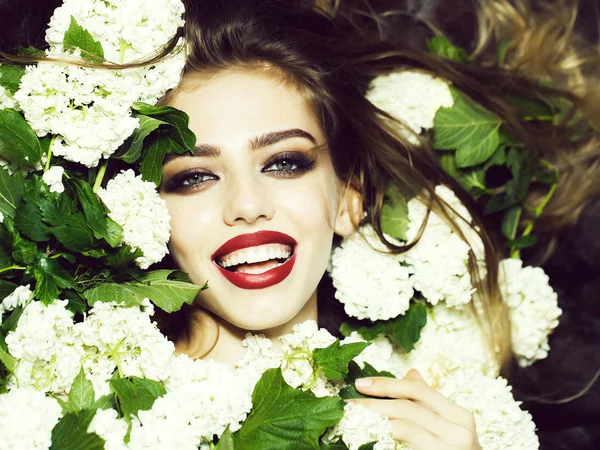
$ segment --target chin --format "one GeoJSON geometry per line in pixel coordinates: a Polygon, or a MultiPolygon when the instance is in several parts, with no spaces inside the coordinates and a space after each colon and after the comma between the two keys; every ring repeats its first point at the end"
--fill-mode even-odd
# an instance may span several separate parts
{"type": "MultiPolygon", "coordinates": [[[[289,307],[284,310],[276,308],[274,304],[270,302],[259,302],[260,304],[255,303],[251,309],[246,307],[237,309],[234,311],[220,311],[216,314],[239,329],[255,332],[264,331],[284,326],[290,323],[290,327],[297,322],[293,321],[300,313],[304,305],[300,305],[296,308],[290,309],[289,307]]],[[[281,304],[277,301],[277,306],[281,309],[281,304]]]]}

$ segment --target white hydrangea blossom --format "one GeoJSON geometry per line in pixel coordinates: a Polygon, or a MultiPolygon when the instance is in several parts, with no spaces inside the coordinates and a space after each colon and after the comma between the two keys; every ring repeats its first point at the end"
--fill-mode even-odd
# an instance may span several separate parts
{"type": "Polygon", "coordinates": [[[243,344],[247,351],[239,365],[243,369],[249,369],[258,372],[258,378],[266,369],[280,367],[285,381],[292,387],[312,391],[317,397],[332,396],[339,394],[342,383],[329,381],[322,371],[313,364],[312,353],[316,348],[324,348],[334,343],[336,338],[323,328],[319,329],[315,321],[310,320],[294,325],[293,332],[277,338],[281,345],[281,350],[276,349],[271,341],[262,335],[246,335],[243,344]]]}
{"type": "MultiPolygon", "coordinates": [[[[181,0],[65,0],[63,5],[55,10],[46,33],[46,41],[52,45],[60,46],[69,27],[72,17],[97,40],[101,43],[105,58],[109,61],[122,64],[146,59],[162,49],[183,25],[184,6],[181,0]]],[[[180,51],[156,64],[116,72],[117,77],[122,79],[127,86],[131,86],[136,96],[136,100],[154,104],[167,90],[176,86],[179,82],[185,61],[184,53],[180,51]]],[[[178,45],[180,50],[183,45],[180,41],[178,45]]]]}
{"type": "Polygon", "coordinates": [[[540,267],[523,267],[520,259],[504,259],[500,264],[499,281],[504,300],[509,305],[513,349],[518,358],[519,364],[523,367],[529,366],[537,360],[545,358],[549,350],[548,337],[559,322],[558,320],[562,312],[558,305],[558,298],[556,293],[549,284],[549,278],[540,267]]]}
{"type": "Polygon", "coordinates": [[[520,402],[515,401],[511,392],[511,388],[505,379],[486,376],[477,371],[459,370],[448,375],[439,388],[442,394],[458,405],[472,412],[475,420],[478,439],[483,450],[539,450],[539,441],[535,432],[536,427],[529,413],[520,409],[520,402]]]}
{"type": "MultiPolygon", "coordinates": [[[[405,254],[406,261],[413,267],[414,273],[412,277],[415,289],[421,292],[428,302],[434,305],[443,300],[450,306],[460,306],[470,302],[474,290],[468,268],[469,246],[439,215],[432,211],[429,216],[426,227],[417,244],[405,254]]],[[[415,198],[408,201],[408,208],[409,224],[407,232],[407,241],[412,241],[417,235],[427,212],[427,207],[419,200],[415,198]]],[[[467,221],[471,221],[471,217],[466,208],[449,188],[440,185],[435,188],[435,193],[467,221]]],[[[459,219],[457,224],[471,245],[482,270],[483,268],[484,250],[483,243],[475,231],[459,219]]]]}
{"type": "Polygon", "coordinates": [[[110,450],[171,448],[181,450],[195,450],[203,443],[212,442],[214,436],[220,436],[228,426],[231,431],[237,431],[252,408],[251,395],[256,379],[247,377],[245,372],[230,370],[225,364],[208,360],[192,360],[184,354],[172,359],[170,366],[171,376],[165,383],[167,393],[155,401],[150,410],[138,412],[138,418],[133,420],[130,443],[126,444],[122,440],[127,430],[127,422],[123,419],[118,419],[115,412],[98,411],[91,423],[88,432],[93,431],[107,441],[106,448],[110,450]]]}
{"type": "Polygon", "coordinates": [[[18,307],[24,308],[31,301],[33,292],[31,291],[29,283],[28,285],[22,286],[18,286],[13,292],[3,299],[0,305],[0,309],[4,311],[9,311],[13,310],[18,307]]]}
{"type": "Polygon", "coordinates": [[[62,177],[64,173],[64,168],[60,166],[54,166],[49,169],[42,175],[42,179],[49,187],[50,192],[60,193],[64,192],[64,186],[62,182],[62,177]]]}
{"type": "Polygon", "coordinates": [[[348,446],[349,450],[358,450],[362,445],[377,441],[373,450],[403,450],[408,448],[402,444],[398,443],[394,440],[391,427],[387,418],[357,403],[347,403],[344,408],[344,414],[340,422],[335,426],[328,430],[323,439],[326,444],[330,444],[340,439],[348,446]]]}
{"type": "Polygon", "coordinates": [[[51,433],[53,428],[62,416],[62,411],[58,401],[50,397],[46,397],[44,393],[34,389],[28,387],[24,388],[15,388],[5,394],[0,395],[0,430],[2,430],[2,437],[0,441],[0,450],[26,449],[31,450],[45,450],[51,447],[51,433]]]}
{"type": "Polygon", "coordinates": [[[0,223],[3,223],[4,219],[4,214],[3,216],[2,212],[0,212],[0,223]]]}
{"type": "MultiPolygon", "coordinates": [[[[336,292],[335,297],[342,303],[347,314],[360,319],[381,320],[386,320],[405,313],[414,292],[411,276],[412,270],[406,264],[405,256],[391,254],[378,238],[372,226],[366,225],[343,240],[341,246],[333,250],[329,270],[336,292]]],[[[390,236],[385,237],[391,242],[401,244],[390,236]]]]}
{"type": "Polygon", "coordinates": [[[10,354],[18,360],[16,367],[10,379],[11,385],[18,387],[32,387],[43,392],[63,393],[69,390],[73,380],[80,370],[82,358],[84,354],[83,349],[73,334],[73,313],[65,309],[68,302],[64,300],[57,300],[47,305],[37,301],[28,303],[19,319],[16,329],[8,333],[6,341],[10,354]]]}
{"type": "Polygon", "coordinates": [[[165,202],[159,195],[153,182],[143,181],[141,175],[136,176],[132,169],[122,172],[108,182],[106,189],[99,189],[98,194],[109,210],[109,217],[123,227],[123,243],[131,246],[133,250],[140,249],[143,255],[135,259],[138,266],[143,269],[147,269],[150,265],[160,261],[168,252],[167,243],[169,239],[170,227],[170,216],[165,202]]]}
{"type": "Polygon", "coordinates": [[[18,104],[15,100],[12,93],[2,86],[0,86],[0,110],[5,109],[14,109],[19,110],[18,104]]]}
{"type": "MultiPolygon", "coordinates": [[[[14,95],[27,120],[39,137],[49,134],[57,135],[50,148],[53,154],[89,167],[95,167],[101,158],[107,158],[130,136],[137,126],[139,121],[131,116],[130,106],[136,99],[136,93],[132,92],[133,86],[127,84],[115,71],[48,62],[40,62],[36,65],[27,66],[19,89],[14,95]]],[[[48,57],[63,59],[74,57],[56,50],[48,50],[48,57]]],[[[74,55],[80,55],[78,49],[74,55]]]]}
{"type": "MultiPolygon", "coordinates": [[[[414,133],[419,134],[424,130],[432,128],[435,115],[439,108],[452,106],[454,101],[448,85],[445,81],[425,73],[412,71],[399,71],[376,77],[370,84],[366,97],[374,105],[399,120],[414,133]]],[[[399,131],[413,144],[420,143],[414,134],[403,128],[399,131]]]]}
{"type": "Polygon", "coordinates": [[[161,381],[166,379],[170,372],[170,362],[173,358],[174,346],[160,331],[151,320],[154,310],[153,306],[147,299],[141,307],[123,307],[114,303],[96,302],[83,322],[76,324],[73,328],[73,335],[85,350],[85,357],[82,362],[87,376],[93,383],[97,397],[109,393],[108,379],[119,366],[122,376],[137,376],[161,381]]]}

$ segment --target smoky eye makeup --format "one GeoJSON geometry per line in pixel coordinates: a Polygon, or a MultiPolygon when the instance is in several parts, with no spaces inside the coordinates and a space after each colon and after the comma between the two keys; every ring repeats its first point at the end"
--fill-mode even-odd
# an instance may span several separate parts
{"type": "Polygon", "coordinates": [[[263,165],[261,172],[274,176],[282,178],[291,178],[300,176],[303,174],[308,172],[314,168],[316,161],[316,155],[310,153],[299,151],[286,151],[271,156],[263,165]]]}
{"type": "Polygon", "coordinates": [[[161,188],[164,192],[171,193],[186,192],[192,190],[198,190],[208,186],[211,182],[219,179],[219,177],[211,172],[201,168],[193,168],[191,169],[185,170],[164,179],[161,188]]]}

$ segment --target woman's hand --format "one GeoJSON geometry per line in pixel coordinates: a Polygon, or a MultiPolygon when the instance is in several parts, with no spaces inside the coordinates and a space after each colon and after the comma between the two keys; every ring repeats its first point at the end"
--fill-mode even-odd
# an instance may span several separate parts
{"type": "Polygon", "coordinates": [[[411,369],[403,379],[380,377],[365,378],[356,381],[355,387],[361,394],[376,397],[388,397],[384,399],[354,399],[350,401],[358,403],[389,418],[395,440],[408,444],[414,450],[481,450],[476,434],[474,418],[471,412],[456,405],[426,383],[416,370],[411,369]]]}

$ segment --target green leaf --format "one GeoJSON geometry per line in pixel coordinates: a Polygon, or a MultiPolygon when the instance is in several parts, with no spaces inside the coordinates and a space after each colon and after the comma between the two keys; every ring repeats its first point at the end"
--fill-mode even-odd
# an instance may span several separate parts
{"type": "Polygon", "coordinates": [[[131,164],[138,160],[142,154],[144,140],[154,131],[162,125],[169,125],[165,122],[145,115],[141,115],[137,117],[140,124],[134,133],[128,141],[125,152],[116,157],[130,164],[131,164]]]}
{"type": "Polygon", "coordinates": [[[26,182],[22,195],[23,200],[16,211],[15,218],[15,225],[24,235],[37,242],[45,242],[50,240],[50,236],[49,228],[43,219],[43,215],[40,207],[48,203],[48,200],[44,193],[44,183],[40,176],[35,176],[26,182]]]}
{"type": "Polygon", "coordinates": [[[15,330],[18,324],[18,320],[19,320],[24,310],[22,307],[17,307],[3,320],[2,325],[2,329],[4,332],[6,334],[11,331],[15,330]]]}
{"type": "Polygon", "coordinates": [[[165,274],[165,277],[153,279],[149,281],[135,282],[118,284],[114,283],[109,283],[101,284],[82,293],[90,306],[99,301],[113,301],[129,306],[140,305],[145,298],[149,298],[155,305],[164,311],[170,313],[179,310],[184,303],[191,304],[194,300],[201,287],[185,282],[167,279],[165,274]]]}
{"type": "Polygon", "coordinates": [[[381,227],[383,232],[396,239],[405,240],[409,222],[407,200],[398,187],[393,183],[386,192],[385,200],[381,210],[381,227]]]}
{"type": "Polygon", "coordinates": [[[321,446],[320,446],[319,450],[348,450],[348,447],[344,444],[342,440],[329,444],[325,444],[321,442],[321,446]]]}
{"type": "Polygon", "coordinates": [[[378,335],[384,335],[396,343],[400,345],[408,352],[414,349],[414,345],[419,339],[422,328],[426,325],[427,319],[427,311],[425,306],[417,302],[412,302],[405,315],[402,315],[387,321],[376,321],[373,326],[361,327],[356,330],[365,340],[370,341],[374,340],[378,335]]]}
{"type": "Polygon", "coordinates": [[[313,361],[323,372],[330,380],[343,380],[348,373],[348,363],[362,352],[370,344],[361,342],[340,345],[340,341],[336,339],[334,343],[325,348],[316,348],[313,352],[313,361]]]}
{"type": "Polygon", "coordinates": [[[116,407],[114,394],[108,394],[103,396],[102,396],[91,405],[90,409],[96,410],[99,409],[105,410],[110,409],[115,409],[116,407]]]}
{"type": "Polygon", "coordinates": [[[358,449],[359,450],[373,450],[377,442],[375,442],[377,441],[361,445],[358,449]]]}
{"type": "Polygon", "coordinates": [[[450,41],[443,37],[439,36],[435,36],[427,42],[427,46],[430,53],[433,53],[443,58],[459,62],[466,62],[469,58],[468,53],[464,49],[454,46],[450,41]]]}
{"type": "Polygon", "coordinates": [[[77,48],[81,48],[81,55],[82,59],[92,62],[98,63],[103,62],[104,54],[101,43],[95,40],[89,32],[79,25],[72,15],[70,25],[64,36],[63,42],[66,47],[77,48]]]}
{"type": "Polygon", "coordinates": [[[19,171],[11,175],[4,168],[0,167],[0,213],[5,217],[14,218],[17,209],[20,203],[25,184],[23,176],[19,171]]]}
{"type": "Polygon", "coordinates": [[[137,258],[143,255],[142,251],[139,249],[132,251],[131,247],[127,245],[123,245],[117,249],[116,253],[110,255],[106,257],[106,263],[110,266],[120,269],[124,269],[128,266],[137,258]]]}
{"type": "Polygon", "coordinates": [[[499,129],[503,121],[454,91],[455,102],[451,108],[439,108],[434,119],[434,147],[439,150],[456,150],[456,167],[461,168],[470,167],[484,162],[494,154],[500,143],[500,136],[499,129]]]}
{"type": "Polygon", "coordinates": [[[76,413],[87,408],[91,408],[94,403],[95,396],[92,382],[86,379],[83,369],[82,367],[80,371],[75,378],[68,394],[67,410],[72,413],[76,413]]]}
{"type": "Polygon", "coordinates": [[[111,390],[116,394],[122,413],[125,418],[129,418],[131,414],[136,415],[139,410],[150,410],[156,399],[161,397],[166,394],[166,390],[162,384],[156,381],[137,377],[131,377],[131,379],[122,378],[109,380],[111,390]]]}
{"type": "Polygon", "coordinates": [[[518,227],[522,212],[522,206],[514,206],[507,210],[504,215],[501,226],[501,230],[504,236],[508,239],[512,241],[516,238],[518,227]]]}
{"type": "Polygon", "coordinates": [[[319,448],[319,439],[326,429],[338,423],[343,414],[344,403],[341,399],[333,397],[318,398],[311,392],[292,388],[284,381],[280,368],[267,370],[263,375],[255,387],[252,398],[253,409],[241,427],[234,435],[235,448],[245,449],[258,448],[262,450],[314,450],[319,448]]]}
{"type": "Polygon", "coordinates": [[[40,143],[35,133],[31,127],[20,113],[12,109],[0,109],[0,157],[24,167],[29,167],[34,166],[40,161],[42,153],[40,143]]]}
{"type": "Polygon", "coordinates": [[[35,58],[45,57],[45,52],[32,46],[26,47],[19,46],[18,50],[18,54],[19,56],[23,56],[35,58]]]}
{"type": "Polygon", "coordinates": [[[525,249],[534,246],[537,241],[537,236],[533,235],[526,235],[528,236],[523,236],[513,241],[508,242],[506,246],[517,249],[525,249]]]}
{"type": "Polygon", "coordinates": [[[72,278],[61,268],[59,263],[55,260],[42,255],[36,262],[32,268],[28,268],[27,272],[32,270],[36,283],[34,291],[34,297],[39,299],[43,302],[47,304],[58,298],[61,289],[67,289],[72,287],[72,278]]]}
{"type": "Polygon", "coordinates": [[[503,65],[505,61],[508,49],[513,43],[513,41],[508,39],[504,39],[506,40],[503,40],[499,43],[497,52],[499,65],[503,65]]]}
{"type": "Polygon", "coordinates": [[[366,362],[362,369],[355,361],[350,361],[348,368],[348,374],[344,380],[348,385],[340,390],[340,397],[344,399],[359,398],[367,398],[367,397],[359,393],[355,388],[354,384],[357,378],[376,377],[382,377],[395,378],[395,376],[389,372],[385,371],[377,371],[374,367],[367,363],[366,362]]]}
{"type": "Polygon", "coordinates": [[[6,368],[9,372],[14,372],[16,366],[17,360],[17,359],[13,357],[0,346],[0,361],[6,368]]]}
{"type": "Polygon", "coordinates": [[[86,409],[76,413],[66,413],[52,430],[52,444],[49,450],[103,450],[105,441],[97,435],[93,433],[87,433],[87,429],[97,411],[86,409]]]}
{"type": "Polygon", "coordinates": [[[442,169],[452,177],[457,178],[460,174],[456,166],[455,155],[448,152],[443,151],[438,153],[438,159],[442,169]]]}
{"type": "Polygon", "coordinates": [[[177,131],[173,136],[183,148],[183,152],[188,151],[193,151],[196,140],[194,133],[188,129],[189,117],[185,112],[169,106],[154,106],[141,102],[137,102],[132,105],[132,110],[139,114],[156,118],[171,125],[177,131]]]}
{"type": "Polygon", "coordinates": [[[74,184],[79,202],[82,207],[86,222],[94,234],[97,239],[103,239],[113,248],[118,246],[122,239],[122,228],[115,222],[107,216],[107,209],[89,184],[82,180],[77,179],[73,179],[74,184]]]}
{"type": "Polygon", "coordinates": [[[483,169],[478,170],[472,170],[464,173],[460,175],[457,179],[458,183],[476,200],[484,195],[488,194],[489,191],[485,184],[485,173],[483,169]]]}
{"type": "Polygon", "coordinates": [[[222,434],[216,447],[215,446],[215,450],[235,450],[233,434],[228,427],[223,434],[222,434]]]}
{"type": "Polygon", "coordinates": [[[13,245],[13,250],[11,254],[12,257],[17,263],[27,265],[33,264],[35,260],[40,253],[36,244],[32,242],[22,238],[17,235],[15,238],[13,245]]]}
{"type": "Polygon", "coordinates": [[[18,286],[19,285],[4,280],[0,280],[0,301],[2,300],[12,293],[18,286]]]}
{"type": "Polygon", "coordinates": [[[162,176],[162,164],[165,155],[169,153],[182,153],[186,150],[167,133],[162,132],[159,130],[153,134],[153,138],[150,144],[146,149],[140,166],[140,170],[143,180],[153,182],[157,187],[160,185],[162,176]]]}
{"type": "Polygon", "coordinates": [[[75,214],[71,216],[71,220],[66,224],[50,228],[50,231],[64,247],[72,251],[81,252],[90,249],[96,245],[92,230],[88,227],[82,214],[75,214]]]}
{"type": "Polygon", "coordinates": [[[8,64],[0,64],[0,86],[4,87],[8,91],[13,94],[18,90],[20,83],[21,79],[25,72],[25,66],[21,65],[13,64],[8,64]]]}

